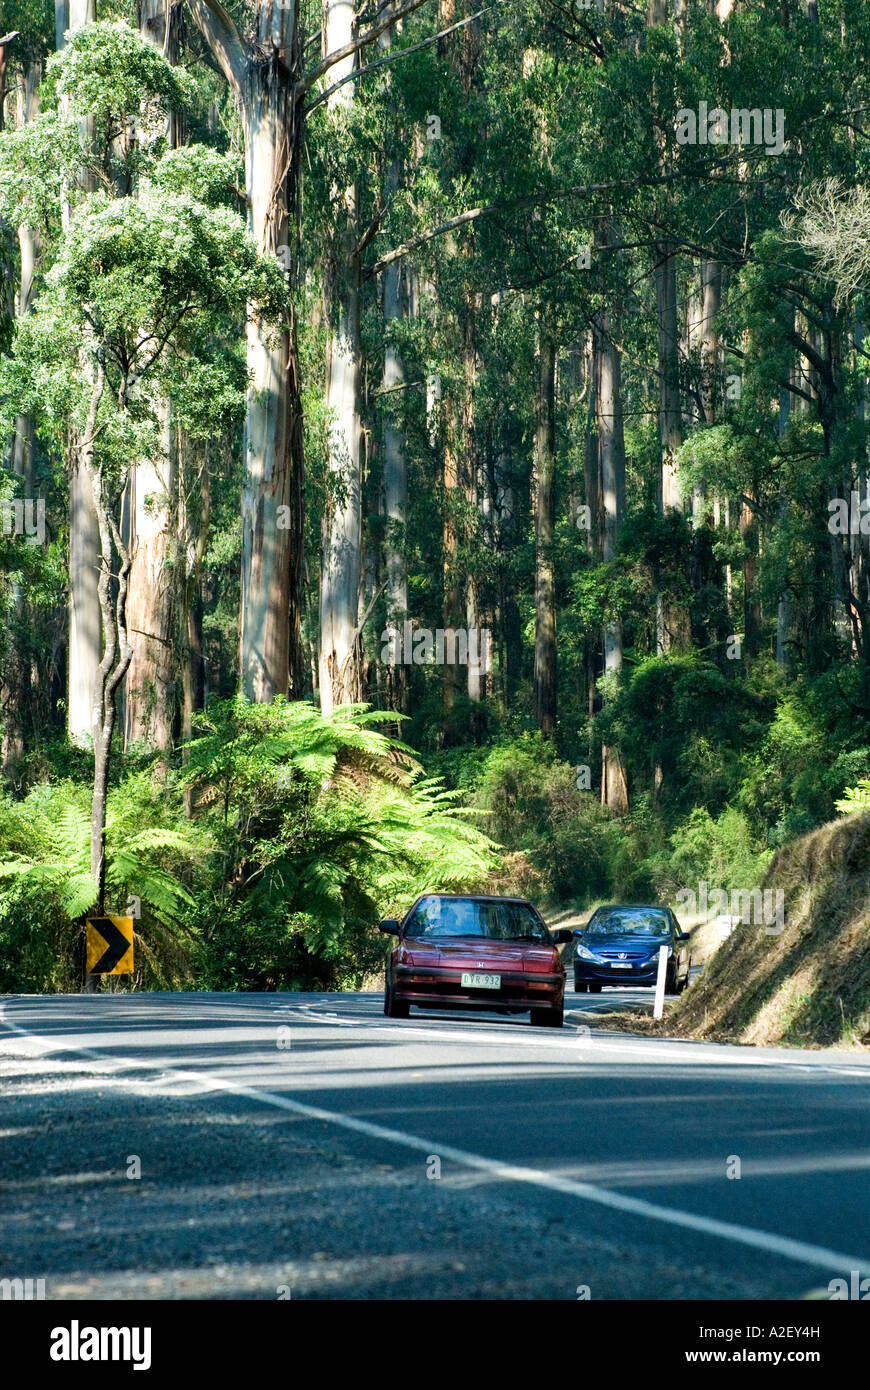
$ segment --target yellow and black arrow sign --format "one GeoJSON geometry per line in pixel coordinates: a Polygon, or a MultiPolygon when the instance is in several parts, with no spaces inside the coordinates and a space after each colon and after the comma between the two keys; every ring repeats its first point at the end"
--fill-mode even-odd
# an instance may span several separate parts
{"type": "Polygon", "coordinates": [[[87,969],[89,974],[120,974],[133,972],[133,917],[98,917],[86,919],[87,935],[87,969]]]}

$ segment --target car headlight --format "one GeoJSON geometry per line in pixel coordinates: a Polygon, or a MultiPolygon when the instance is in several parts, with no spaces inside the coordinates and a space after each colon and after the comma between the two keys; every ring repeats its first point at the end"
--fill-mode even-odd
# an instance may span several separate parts
{"type": "MultiPolygon", "coordinates": [[[[649,962],[657,961],[660,948],[657,947],[649,956],[649,962]]],[[[667,950],[667,954],[668,958],[672,957],[674,953],[673,945],[668,945],[667,950]]]]}
{"type": "Polygon", "coordinates": [[[586,960],[597,962],[599,959],[595,954],[584,945],[579,942],[576,949],[576,956],[586,960]]]}

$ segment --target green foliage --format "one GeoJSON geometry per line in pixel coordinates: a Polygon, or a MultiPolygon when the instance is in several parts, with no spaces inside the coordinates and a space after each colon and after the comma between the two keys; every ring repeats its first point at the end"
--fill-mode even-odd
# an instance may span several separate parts
{"type": "Polygon", "coordinates": [[[455,792],[445,791],[437,779],[425,778],[410,750],[375,727],[394,716],[357,706],[340,707],[327,719],[308,702],[250,704],[240,698],[211,704],[186,752],[186,763],[177,783],[191,792],[197,816],[212,829],[221,856],[220,878],[210,886],[211,901],[201,929],[209,951],[199,959],[207,980],[235,981],[234,987],[314,987],[363,974],[382,960],[383,944],[373,929],[380,916],[403,909],[421,892],[437,887],[462,889],[481,885],[496,862],[492,842],[470,824],[455,792]]]}
{"type": "Polygon", "coordinates": [[[778,845],[828,819],[833,814],[833,795],[824,772],[831,759],[826,749],[822,722],[807,699],[796,690],[780,697],[774,716],[757,751],[746,763],[746,774],[740,789],[739,800],[757,828],[769,827],[768,836],[771,844],[778,845]]]}
{"type": "MultiPolygon", "coordinates": [[[[44,970],[46,979],[54,978],[55,966],[68,987],[79,987],[73,977],[82,968],[75,955],[83,915],[96,906],[97,885],[90,871],[90,791],[85,785],[68,782],[35,786],[21,802],[0,801],[0,917],[9,921],[7,979],[17,979],[16,989],[28,988],[29,971],[44,970]],[[22,945],[21,974],[15,973],[12,941],[25,929],[14,918],[26,903],[47,940],[47,955],[40,954],[35,931],[22,945]]],[[[106,824],[106,910],[112,915],[124,915],[129,896],[139,898],[143,915],[135,923],[137,951],[142,957],[140,978],[162,985],[178,978],[177,970],[192,941],[188,920],[196,901],[187,883],[206,860],[211,845],[203,827],[178,822],[178,809],[144,771],[126,776],[109,794],[106,824]]]]}
{"type": "Polygon", "coordinates": [[[837,799],[835,803],[837,811],[846,815],[865,810],[870,806],[870,779],[860,779],[856,786],[846,788],[842,797],[837,799]]]}
{"type": "Polygon", "coordinates": [[[26,223],[52,237],[60,231],[62,197],[69,182],[82,167],[80,131],[73,121],[55,112],[43,112],[21,127],[4,130],[0,135],[0,211],[6,221],[15,226],[26,223]]]}
{"type": "MultiPolygon", "coordinates": [[[[746,887],[773,847],[866,800],[870,742],[870,640],[864,628],[868,560],[863,539],[836,550],[826,526],[827,500],[865,486],[868,156],[851,118],[867,106],[870,10],[855,0],[805,15],[797,4],[736,5],[724,24],[704,5],[689,6],[684,25],[652,24],[642,6],[495,6],[436,47],[425,9],[391,35],[391,62],[360,74],[339,110],[318,101],[332,76],[310,92],[289,219],[302,227],[291,272],[259,251],[245,229],[244,133],[235,100],[194,25],[182,26],[176,66],[133,28],[134,7],[115,0],[48,62],[39,115],[23,122],[17,96],[28,63],[43,61],[53,41],[53,11],[39,0],[10,0],[6,129],[0,135],[0,257],[10,289],[0,313],[0,431],[7,441],[33,421],[26,473],[0,476],[0,500],[37,488],[50,505],[46,551],[0,536],[4,713],[17,705],[28,748],[11,780],[23,801],[0,801],[0,949],[7,981],[76,981],[67,925],[89,898],[87,759],[64,743],[63,642],[69,538],[66,510],[70,440],[83,430],[98,370],[104,373],[96,457],[115,509],[138,464],[158,457],[167,405],[180,442],[174,511],[205,558],[186,580],[201,621],[209,705],[184,753],[171,754],[154,780],[127,749],[110,798],[110,889],[117,899],[151,885],[142,943],[149,979],[244,988],[359,982],[384,955],[371,923],[427,888],[499,885],[562,903],[668,895],[691,881],[746,887]],[[403,553],[411,619],[434,630],[474,609],[494,630],[494,663],[481,701],[436,667],[408,668],[394,688],[383,675],[379,640],[389,600],[379,595],[361,635],[366,699],[404,708],[403,744],[382,732],[398,716],[355,706],[324,721],[309,701],[253,707],[223,697],[236,689],[242,532],[238,501],[248,465],[241,427],[248,385],[246,315],[298,332],[305,463],[303,641],[316,668],[322,524],[342,490],[328,470],[327,325],[346,266],[344,188],[355,188],[359,240],[365,458],[362,505],[367,595],[382,581],[386,543],[403,553]],[[533,462],[541,335],[558,345],[554,569],[558,644],[558,722],[553,739],[534,734],[536,566],[533,462]],[[627,480],[614,557],[601,563],[602,526],[578,526],[578,508],[596,501],[596,386],[589,359],[590,325],[607,329],[619,353],[627,480]],[[682,508],[662,509],[660,306],[655,284],[664,239],[675,245],[681,445],[675,458],[682,508]],[[707,104],[786,110],[786,146],[675,144],[674,112],[707,104]],[[376,260],[470,208],[480,214],[420,242],[401,265],[404,316],[385,325],[376,260]],[[403,524],[384,516],[384,437],[388,425],[405,437],[409,499],[403,524]],[[701,262],[725,271],[713,373],[697,334],[701,262]],[[627,776],[630,812],[619,818],[598,802],[602,745],[617,754],[627,776]],[[16,320],[12,292],[25,266],[27,229],[34,231],[35,281],[30,311],[16,320]],[[603,628],[621,634],[623,669],[601,676],[603,628]],[[389,347],[403,359],[402,390],[381,390],[389,347]],[[575,761],[595,770],[592,790],[578,788],[575,761]],[[168,150],[169,119],[192,143],[168,150]]],[[[179,611],[174,656],[186,659],[187,613],[179,611]]],[[[320,23],[316,6],[302,9],[306,44],[320,23]]],[[[249,5],[227,10],[251,39],[249,5]]]]}
{"type": "Polygon", "coordinates": [[[771,857],[771,851],[757,844],[746,816],[735,807],[728,807],[714,821],[706,807],[696,807],[670,837],[671,852],[667,866],[667,892],[673,894],[680,888],[706,881],[710,886],[727,890],[749,888],[759,882],[771,857]]]}
{"type": "Polygon", "coordinates": [[[239,356],[223,344],[236,332],[247,301],[256,302],[266,319],[279,317],[288,303],[285,278],[276,261],[259,257],[240,216],[226,208],[208,208],[185,195],[153,191],[134,200],[94,194],[82,206],[61,243],[45,289],[32,312],[17,324],[13,356],[0,364],[0,418],[11,433],[22,409],[32,414],[46,437],[61,444],[72,417],[83,430],[99,363],[107,376],[98,418],[100,459],[121,472],[158,449],[158,403],[169,396],[192,437],[206,437],[230,426],[242,408],[246,382],[239,356]]]}
{"type": "Polygon", "coordinates": [[[68,43],[48,60],[43,90],[45,99],[65,103],[72,120],[81,122],[90,117],[92,124],[88,146],[99,156],[93,167],[115,181],[120,177],[131,178],[165,147],[165,120],[167,113],[181,110],[192,100],[193,85],[184,68],[172,64],[128,24],[119,20],[92,23],[72,34],[68,43]],[[128,132],[135,128],[135,140],[131,140],[128,132]]]}
{"type": "MultiPolygon", "coordinates": [[[[4,850],[18,843],[27,846],[0,862],[0,880],[25,880],[54,895],[68,921],[75,921],[95,904],[96,884],[90,872],[90,810],[86,789],[69,784],[36,785],[22,802],[8,805],[8,822],[3,828],[4,850]]],[[[154,823],[142,829],[143,812],[147,811],[151,820],[160,815],[161,798],[152,791],[147,774],[131,775],[110,792],[106,820],[107,890],[118,904],[126,901],[125,890],[136,895],[162,925],[180,927],[193,900],[186,886],[162,865],[166,862],[188,861],[201,855],[208,844],[193,828],[154,823]]]]}
{"type": "Polygon", "coordinates": [[[632,771],[635,788],[656,790],[657,796],[677,809],[700,802],[711,808],[723,807],[738,780],[741,751],[762,737],[766,705],[740,680],[726,677],[718,668],[694,655],[647,658],[628,670],[613,701],[598,718],[595,725],[603,742],[617,745],[632,771]]]}
{"type": "Polygon", "coordinates": [[[608,893],[613,883],[625,834],[618,821],[600,805],[594,793],[578,789],[578,770],[560,759],[553,744],[536,733],[501,742],[487,756],[477,778],[472,801],[485,812],[489,832],[510,851],[519,851],[533,867],[539,894],[554,902],[578,901],[588,903],[608,893]]]}
{"type": "Polygon", "coordinates": [[[232,154],[225,154],[205,145],[195,144],[166,151],[149,173],[150,184],[171,194],[185,195],[208,207],[226,206],[237,211],[242,194],[243,167],[238,157],[232,154]]]}
{"type": "Polygon", "coordinates": [[[21,878],[0,891],[0,993],[45,993],[80,989],[81,967],[77,955],[77,934],[71,933],[69,920],[60,903],[34,878],[21,878]]]}

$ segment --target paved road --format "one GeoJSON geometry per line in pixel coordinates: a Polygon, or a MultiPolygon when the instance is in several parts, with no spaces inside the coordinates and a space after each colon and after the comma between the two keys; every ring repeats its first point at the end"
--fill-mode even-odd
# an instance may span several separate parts
{"type": "Polygon", "coordinates": [[[614,997],[569,995],[569,1026],[561,1033],[513,1019],[413,1012],[409,1021],[386,1021],[375,995],[112,995],[6,999],[0,1010],[0,1277],[44,1277],[47,1298],[490,1298],[591,1299],[796,1298],[858,1268],[869,1275],[870,1061],[859,1056],[725,1047],[584,1031],[584,1018],[614,997]]]}

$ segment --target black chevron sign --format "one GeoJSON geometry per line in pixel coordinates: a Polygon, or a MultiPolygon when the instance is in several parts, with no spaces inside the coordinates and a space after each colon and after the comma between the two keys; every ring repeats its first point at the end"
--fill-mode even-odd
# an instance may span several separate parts
{"type": "Polygon", "coordinates": [[[90,974],[112,974],[131,973],[133,969],[133,919],[129,917],[98,917],[86,919],[87,931],[87,969],[90,974]]]}

